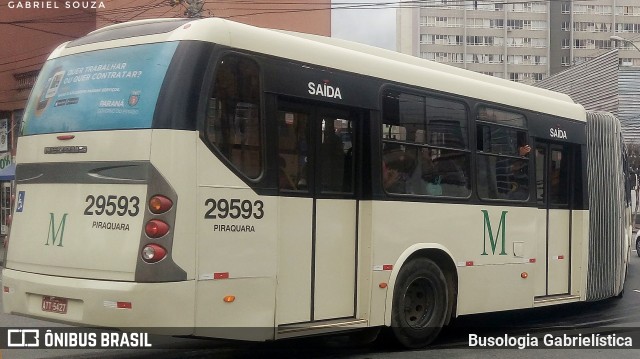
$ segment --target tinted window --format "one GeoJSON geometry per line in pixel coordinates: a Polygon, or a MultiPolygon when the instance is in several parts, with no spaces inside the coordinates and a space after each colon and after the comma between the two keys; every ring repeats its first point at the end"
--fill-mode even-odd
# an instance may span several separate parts
{"type": "Polygon", "coordinates": [[[467,109],[462,103],[446,99],[402,93],[395,91],[385,91],[383,101],[383,132],[382,136],[383,152],[383,186],[388,193],[457,197],[468,197],[471,193],[469,180],[470,164],[470,155],[468,150],[467,129],[467,109]]]}
{"type": "Polygon", "coordinates": [[[208,101],[206,132],[207,139],[212,144],[239,170],[250,178],[257,178],[262,172],[262,157],[260,127],[261,122],[260,99],[260,74],[258,65],[250,59],[235,55],[226,55],[217,65],[213,82],[213,88],[208,101]]]}
{"type": "Polygon", "coordinates": [[[278,163],[278,181],[280,190],[295,191],[307,191],[309,187],[309,155],[310,148],[309,143],[309,116],[304,113],[300,113],[284,111],[278,111],[278,142],[279,146],[278,163]]]}
{"type": "Polygon", "coordinates": [[[531,149],[528,144],[528,136],[526,130],[526,118],[522,115],[502,110],[483,107],[479,108],[476,132],[478,157],[477,168],[478,196],[482,199],[503,199],[525,201],[529,199],[529,153],[531,149]]]}

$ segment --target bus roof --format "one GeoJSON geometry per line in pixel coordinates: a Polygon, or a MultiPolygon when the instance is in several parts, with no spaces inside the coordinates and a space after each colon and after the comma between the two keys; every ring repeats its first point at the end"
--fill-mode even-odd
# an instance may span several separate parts
{"type": "MultiPolygon", "coordinates": [[[[495,103],[582,121],[586,120],[585,109],[580,105],[574,103],[568,95],[506,80],[388,50],[339,39],[281,30],[264,29],[219,18],[205,18],[188,22],[171,19],[144,20],[114,25],[94,31],[88,37],[99,36],[101,43],[83,41],[69,49],[71,53],[106,47],[130,45],[138,43],[185,40],[199,40],[317,65],[438,91],[466,96],[495,103]],[[120,39],[115,40],[104,34],[115,31],[120,39]],[[146,27],[166,29],[164,33],[149,31],[146,27]],[[157,26],[171,23],[175,26],[157,26]]],[[[64,55],[69,52],[60,48],[55,55],[64,55]]]]}

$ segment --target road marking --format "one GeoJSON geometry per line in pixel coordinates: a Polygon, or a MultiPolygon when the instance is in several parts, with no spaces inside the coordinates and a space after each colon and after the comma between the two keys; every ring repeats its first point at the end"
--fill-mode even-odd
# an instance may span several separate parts
{"type": "Polygon", "coordinates": [[[640,293],[640,290],[634,289],[634,291],[640,293]]]}

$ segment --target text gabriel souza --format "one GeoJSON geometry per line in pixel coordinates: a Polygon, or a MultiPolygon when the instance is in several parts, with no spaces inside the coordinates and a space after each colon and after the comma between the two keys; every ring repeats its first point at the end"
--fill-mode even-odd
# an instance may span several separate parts
{"type": "Polygon", "coordinates": [[[7,5],[9,9],[57,9],[61,8],[70,9],[101,9],[106,8],[104,2],[100,1],[28,1],[9,1],[7,5]]]}
{"type": "Polygon", "coordinates": [[[581,334],[575,335],[569,335],[565,334],[559,335],[545,334],[542,339],[528,335],[524,336],[512,336],[506,335],[493,337],[491,336],[480,336],[476,334],[469,334],[469,347],[504,348],[516,348],[520,349],[533,348],[560,348],[564,347],[579,348],[588,348],[605,347],[614,348],[633,347],[632,337],[619,336],[612,334],[603,335],[599,334],[591,334],[585,335],[581,334]]]}

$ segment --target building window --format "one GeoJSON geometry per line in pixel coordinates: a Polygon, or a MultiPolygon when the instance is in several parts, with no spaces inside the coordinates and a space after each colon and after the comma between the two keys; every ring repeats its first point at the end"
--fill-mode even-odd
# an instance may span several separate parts
{"type": "Polygon", "coordinates": [[[524,21],[522,20],[507,20],[507,29],[510,30],[519,29],[523,29],[524,23],[524,21]]]}
{"type": "Polygon", "coordinates": [[[13,76],[16,81],[16,89],[19,91],[30,90],[34,85],[40,70],[31,71],[13,74],[13,76]]]}
{"type": "Polygon", "coordinates": [[[532,30],[546,30],[547,28],[547,22],[543,20],[532,20],[530,26],[532,30]]]}

